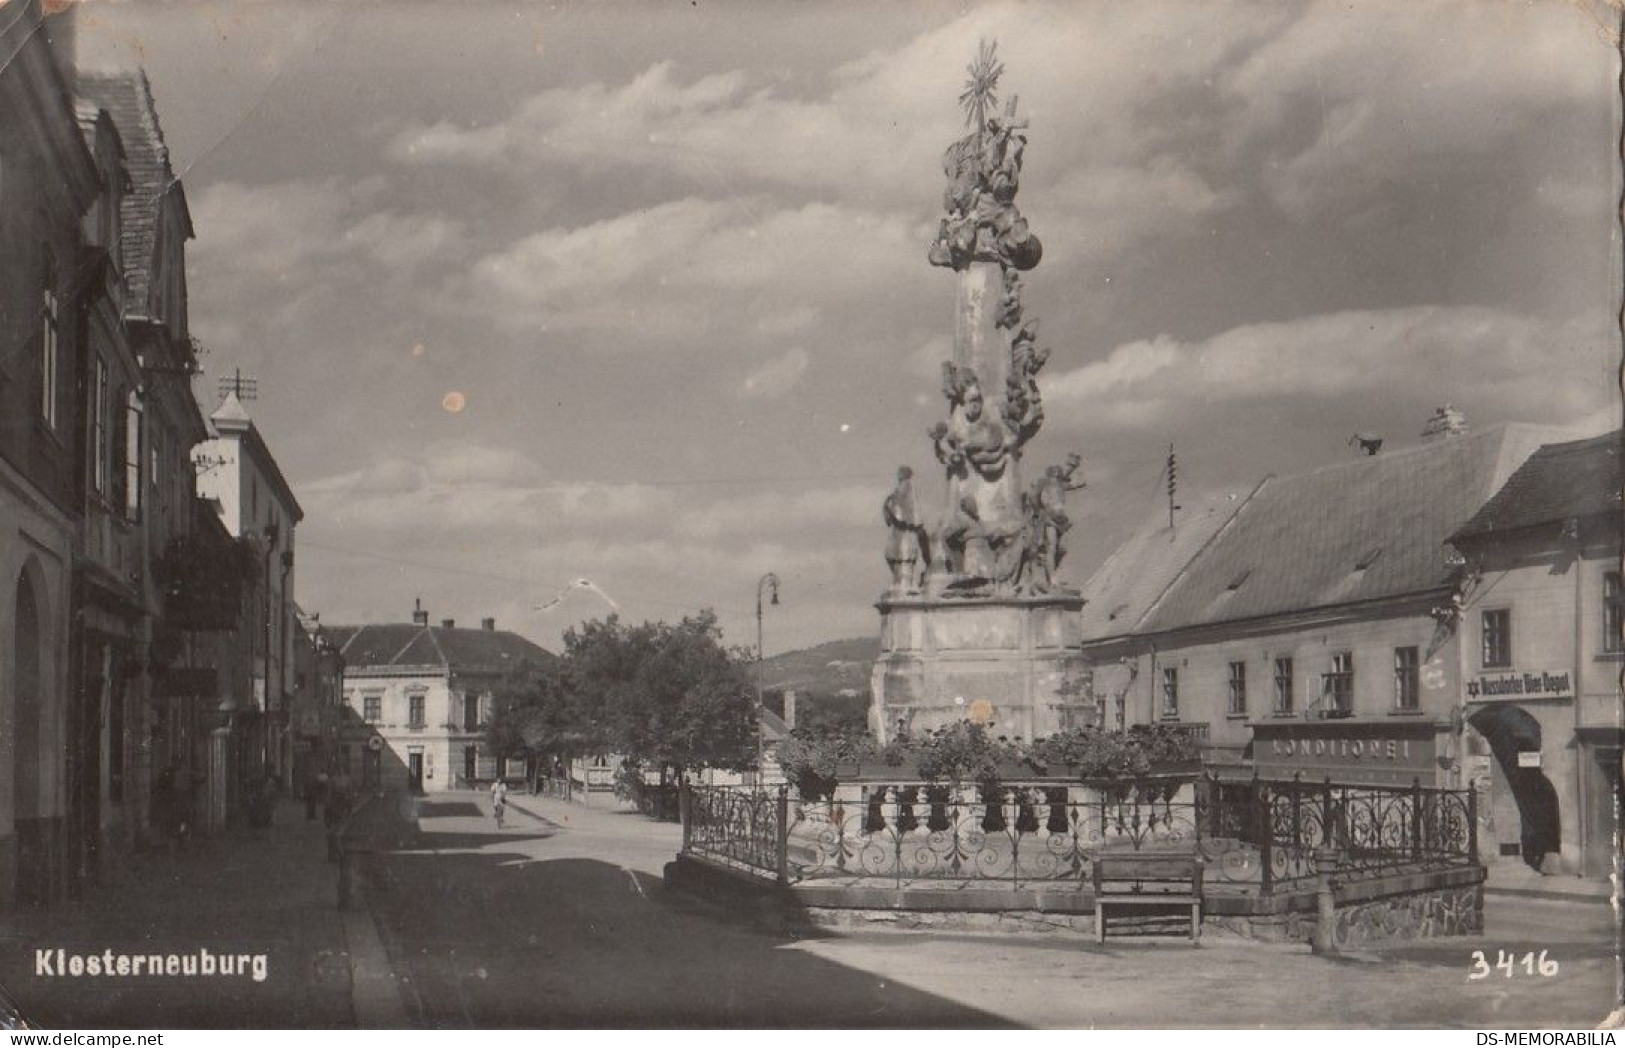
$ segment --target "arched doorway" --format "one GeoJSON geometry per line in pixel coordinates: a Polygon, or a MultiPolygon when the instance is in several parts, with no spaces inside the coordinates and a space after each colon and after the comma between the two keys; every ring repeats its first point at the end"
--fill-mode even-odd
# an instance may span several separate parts
{"type": "Polygon", "coordinates": [[[1520,767],[1519,753],[1541,751],[1542,734],[1538,720],[1514,703],[1484,706],[1468,717],[1468,722],[1487,742],[1516,805],[1520,820],[1520,850],[1525,862],[1538,870],[1545,855],[1560,852],[1561,840],[1560,806],[1557,791],[1540,767],[1520,767]]]}
{"type": "Polygon", "coordinates": [[[42,690],[45,684],[44,617],[40,597],[26,567],[18,581],[15,595],[14,622],[14,675],[12,693],[15,698],[12,775],[17,856],[16,898],[20,904],[33,905],[45,902],[46,868],[45,842],[42,835],[40,778],[41,750],[42,690]]]}

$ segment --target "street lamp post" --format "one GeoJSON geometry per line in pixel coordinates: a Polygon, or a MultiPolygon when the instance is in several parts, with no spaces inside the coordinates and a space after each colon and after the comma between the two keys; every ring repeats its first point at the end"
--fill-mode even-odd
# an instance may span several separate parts
{"type": "Polygon", "coordinates": [[[758,702],[757,733],[758,760],[757,765],[758,786],[763,785],[765,770],[765,732],[763,724],[763,715],[765,707],[763,680],[763,589],[767,588],[773,605],[779,605],[779,580],[775,573],[767,572],[758,581],[756,596],[757,652],[757,698],[758,702]]]}

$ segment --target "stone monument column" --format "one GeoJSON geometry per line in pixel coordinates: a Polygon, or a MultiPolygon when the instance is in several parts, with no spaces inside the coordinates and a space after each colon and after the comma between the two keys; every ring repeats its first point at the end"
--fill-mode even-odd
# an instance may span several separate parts
{"type": "Polygon", "coordinates": [[[953,362],[958,366],[971,368],[979,378],[982,389],[991,402],[995,397],[1002,405],[1011,363],[1009,338],[996,324],[998,304],[1004,289],[1003,267],[996,261],[970,261],[958,274],[953,352],[953,362]]]}
{"type": "Polygon", "coordinates": [[[927,731],[974,715],[1005,734],[1029,738],[1099,721],[1085,690],[1079,615],[1083,600],[1053,577],[1070,523],[1064,511],[1065,495],[1084,486],[1072,478],[1081,458],[1050,468],[1030,487],[1023,481],[1022,451],[1044,422],[1037,377],[1049,353],[1037,345],[1037,321],[1024,315],[1022,273],[1038,265],[1043,249],[1015,204],[1026,136],[1014,99],[996,116],[996,86],[1003,67],[984,43],[963,96],[969,130],[944,153],[945,190],[940,228],[927,253],[931,264],[955,271],[954,356],[942,365],[947,417],[929,430],[935,456],[944,469],[946,497],[941,518],[933,527],[913,518],[907,466],[886,506],[893,584],[877,605],[882,621],[881,654],[873,669],[871,726],[883,739],[901,731],[927,731]],[[917,534],[926,570],[922,585],[914,586],[909,540],[917,534]]]}

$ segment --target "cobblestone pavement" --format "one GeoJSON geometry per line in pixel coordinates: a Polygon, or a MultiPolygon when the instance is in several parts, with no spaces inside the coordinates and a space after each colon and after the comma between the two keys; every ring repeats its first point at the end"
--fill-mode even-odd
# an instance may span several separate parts
{"type": "Polygon", "coordinates": [[[1611,1009],[1614,967],[1609,908],[1527,900],[1492,900],[1486,936],[1406,945],[1335,960],[1315,957],[1306,948],[1209,939],[1198,949],[1180,942],[1115,940],[1102,947],[1074,934],[1003,936],[887,931],[844,933],[765,927],[734,909],[664,889],[659,873],[679,845],[679,828],[626,813],[531,797],[510,798],[523,813],[498,833],[482,796],[461,793],[422,802],[416,842],[384,861],[374,902],[415,1023],[436,1027],[625,1025],[937,1027],[1353,1026],[1372,1027],[1596,1025],[1611,1009]],[[1556,977],[1517,973],[1472,980],[1473,951],[1542,950],[1560,963],[1556,977]]]}
{"type": "Polygon", "coordinates": [[[336,905],[337,867],[327,861],[326,835],[321,820],[305,821],[302,804],[284,801],[268,830],[238,829],[194,844],[184,853],[135,854],[109,870],[83,901],[45,910],[8,914],[0,928],[0,980],[32,1024],[53,1027],[104,1028],[353,1027],[350,962],[342,916],[336,905]],[[265,954],[265,981],[240,977],[80,978],[36,975],[35,950],[57,948],[73,953],[193,954],[206,949],[213,955],[265,954]]]}

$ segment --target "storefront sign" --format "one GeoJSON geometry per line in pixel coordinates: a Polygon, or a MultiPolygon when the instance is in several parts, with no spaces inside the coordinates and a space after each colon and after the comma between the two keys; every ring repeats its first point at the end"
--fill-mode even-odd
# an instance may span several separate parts
{"type": "Polygon", "coordinates": [[[1315,780],[1329,776],[1337,781],[1378,784],[1409,784],[1414,778],[1431,785],[1437,776],[1435,727],[1430,721],[1397,723],[1335,723],[1298,721],[1254,725],[1253,762],[1261,777],[1282,778],[1298,775],[1315,780]]]}
{"type": "Polygon", "coordinates": [[[1541,753],[1538,751],[1523,751],[1518,753],[1518,766],[1522,768],[1537,768],[1541,767],[1541,753]]]}
{"type": "Polygon", "coordinates": [[[1466,688],[1469,700],[1478,702],[1535,698],[1572,698],[1573,693],[1570,672],[1512,672],[1500,674],[1482,674],[1468,681],[1466,688]]]}

